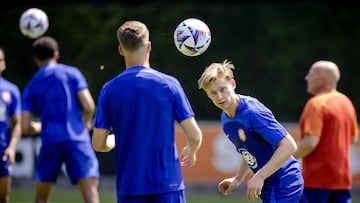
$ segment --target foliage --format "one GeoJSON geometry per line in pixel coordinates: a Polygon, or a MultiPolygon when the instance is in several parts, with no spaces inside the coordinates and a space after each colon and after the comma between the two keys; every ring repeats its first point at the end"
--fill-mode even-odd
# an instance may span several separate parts
{"type": "MultiPolygon", "coordinates": [[[[360,70],[355,63],[360,49],[360,26],[357,25],[360,18],[360,7],[350,5],[315,2],[285,2],[267,3],[258,1],[237,3],[225,2],[169,3],[160,2],[131,5],[118,3],[100,4],[85,3],[73,4],[49,4],[40,7],[48,13],[50,25],[47,35],[51,35],[58,39],[61,49],[61,62],[76,65],[84,72],[96,100],[102,85],[124,69],[124,63],[117,50],[116,30],[121,23],[128,19],[137,19],[146,23],[150,29],[152,44],[151,64],[155,68],[174,75],[181,81],[199,119],[208,120],[219,119],[219,110],[214,107],[204,93],[197,89],[197,80],[205,67],[213,62],[221,62],[227,58],[236,65],[237,92],[255,96],[272,109],[278,120],[297,121],[307,97],[304,78],[310,66],[315,60],[326,59],[335,61],[340,67],[342,74],[339,89],[350,96],[358,110],[360,106],[359,86],[360,80],[355,79],[360,70]],[[203,55],[191,58],[178,53],[173,43],[173,31],[178,23],[187,17],[196,17],[206,22],[212,32],[212,42],[209,48],[203,55]],[[99,66],[105,67],[102,71],[99,66]]],[[[21,14],[27,7],[20,6],[2,10],[0,16],[3,22],[0,26],[1,46],[6,50],[8,70],[3,75],[18,84],[21,90],[37,69],[33,61],[31,50],[32,40],[21,35],[18,26],[18,20],[21,14]]]]}

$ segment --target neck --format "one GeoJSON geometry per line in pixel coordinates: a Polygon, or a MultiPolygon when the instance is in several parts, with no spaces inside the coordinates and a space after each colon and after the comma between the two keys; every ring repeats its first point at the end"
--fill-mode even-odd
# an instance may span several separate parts
{"type": "Polygon", "coordinates": [[[224,110],[228,117],[231,118],[235,116],[236,114],[237,108],[240,103],[240,98],[239,96],[235,94],[229,107],[227,110],[224,110]]]}
{"type": "Polygon", "coordinates": [[[129,55],[125,57],[125,64],[126,68],[130,68],[135,66],[139,66],[150,67],[149,58],[149,54],[145,54],[147,55],[129,55]]]}
{"type": "Polygon", "coordinates": [[[324,87],[320,89],[319,90],[316,94],[320,94],[328,92],[335,90],[336,90],[336,86],[326,86],[328,87],[324,87]]]}
{"type": "Polygon", "coordinates": [[[38,67],[40,68],[48,64],[55,64],[58,62],[54,59],[49,59],[47,60],[37,61],[38,67]]]}

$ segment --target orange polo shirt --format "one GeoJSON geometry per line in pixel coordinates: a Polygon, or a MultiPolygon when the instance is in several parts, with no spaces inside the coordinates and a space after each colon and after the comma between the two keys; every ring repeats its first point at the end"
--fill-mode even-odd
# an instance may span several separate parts
{"type": "Polygon", "coordinates": [[[302,159],[303,174],[305,187],[311,188],[332,189],[351,189],[352,179],[350,161],[350,151],[351,137],[358,133],[358,128],[356,111],[352,103],[348,97],[338,91],[334,90],[329,92],[314,96],[306,104],[300,118],[300,122],[301,138],[305,135],[315,135],[320,136],[320,141],[317,147],[307,156],[302,159]]]}

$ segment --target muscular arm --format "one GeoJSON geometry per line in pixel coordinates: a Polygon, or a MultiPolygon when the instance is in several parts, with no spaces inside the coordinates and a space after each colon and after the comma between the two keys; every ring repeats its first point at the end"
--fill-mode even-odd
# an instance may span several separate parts
{"type": "Polygon", "coordinates": [[[42,128],[41,126],[41,122],[37,121],[33,121],[32,119],[33,119],[32,113],[31,113],[27,111],[23,111],[21,115],[21,129],[23,134],[30,135],[36,135],[40,133],[42,128]]]}
{"type": "Polygon", "coordinates": [[[239,168],[238,168],[236,176],[233,178],[238,182],[239,186],[240,184],[244,179],[247,175],[248,173],[249,175],[250,170],[244,158],[242,158],[241,161],[239,168]]]}
{"type": "Polygon", "coordinates": [[[224,194],[224,195],[228,195],[231,194],[234,189],[240,186],[240,185],[246,176],[249,174],[250,170],[245,160],[242,157],[240,165],[235,176],[231,178],[227,178],[221,181],[218,185],[218,190],[224,194]]]}
{"type": "Polygon", "coordinates": [[[202,142],[202,133],[194,117],[190,117],[190,118],[183,120],[180,124],[180,125],[184,131],[186,138],[187,143],[187,147],[184,148],[182,152],[182,165],[185,166],[191,166],[195,164],[196,160],[196,153],[200,147],[202,142]]]}
{"type": "Polygon", "coordinates": [[[112,150],[115,146],[115,138],[114,134],[109,135],[109,130],[100,128],[94,128],[93,132],[92,141],[93,149],[94,147],[95,151],[102,152],[108,152],[112,150]]]}
{"type": "Polygon", "coordinates": [[[353,136],[352,137],[351,144],[358,144],[359,140],[359,132],[356,132],[358,133],[353,136]]]}
{"type": "Polygon", "coordinates": [[[259,176],[264,180],[271,175],[281,167],[297,149],[297,147],[295,141],[292,136],[289,133],[287,136],[282,139],[279,143],[277,148],[274,153],[270,159],[261,169],[257,171],[256,176],[259,176]]]}
{"type": "Polygon", "coordinates": [[[83,113],[83,119],[89,131],[92,127],[92,120],[95,110],[95,103],[89,90],[90,89],[84,88],[86,89],[83,89],[78,92],[78,96],[80,103],[82,107],[83,113]]]}
{"type": "Polygon", "coordinates": [[[305,135],[303,139],[298,143],[298,148],[296,152],[294,153],[294,157],[297,159],[304,157],[308,155],[315,149],[318,144],[320,140],[320,136],[314,135],[305,135]]]}
{"type": "Polygon", "coordinates": [[[282,166],[296,150],[297,148],[295,141],[289,133],[287,136],[282,139],[279,143],[277,148],[272,156],[268,162],[260,169],[256,172],[252,178],[248,181],[247,186],[247,198],[250,200],[254,200],[257,196],[261,194],[261,191],[264,184],[264,180],[270,176],[282,166]]]}
{"type": "Polygon", "coordinates": [[[11,122],[12,124],[10,134],[10,141],[8,146],[5,150],[4,155],[2,158],[4,160],[9,159],[10,163],[11,164],[15,163],[16,147],[16,146],[19,141],[21,137],[21,115],[15,115],[11,116],[11,122]]]}

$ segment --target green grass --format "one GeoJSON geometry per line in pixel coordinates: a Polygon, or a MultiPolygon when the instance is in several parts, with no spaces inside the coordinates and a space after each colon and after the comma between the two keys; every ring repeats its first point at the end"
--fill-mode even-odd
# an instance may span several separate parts
{"type": "MultiPolygon", "coordinates": [[[[220,203],[218,202],[227,203],[243,203],[250,202],[245,197],[244,193],[240,192],[237,192],[231,195],[227,196],[222,195],[216,192],[202,191],[197,192],[195,191],[187,191],[187,203],[220,203]]],[[[75,186],[67,189],[59,189],[55,187],[52,192],[50,200],[50,203],[81,203],[82,199],[78,190],[75,186]]],[[[34,193],[33,188],[25,189],[16,189],[16,188],[12,190],[11,195],[10,203],[29,203],[33,202],[34,197],[34,193]]],[[[115,191],[111,190],[100,190],[100,199],[101,203],[116,203],[115,191]]],[[[360,203],[360,195],[353,195],[353,203],[360,203]]],[[[260,199],[255,201],[250,201],[253,203],[261,203],[260,199]]]]}
{"type": "MultiPolygon", "coordinates": [[[[186,192],[187,199],[187,203],[216,203],[220,202],[229,203],[236,203],[247,202],[247,201],[242,194],[234,194],[230,196],[225,196],[220,194],[216,192],[198,192],[200,193],[192,192],[186,192]]],[[[79,191],[76,187],[67,190],[54,188],[51,195],[50,202],[53,203],[81,203],[82,201],[79,191]]],[[[34,198],[34,191],[31,189],[13,189],[11,193],[10,203],[29,203],[33,202],[34,198]]],[[[101,203],[116,203],[115,191],[108,191],[100,190],[100,199],[101,203]]],[[[262,201],[254,201],[251,203],[259,203],[262,201]]]]}

